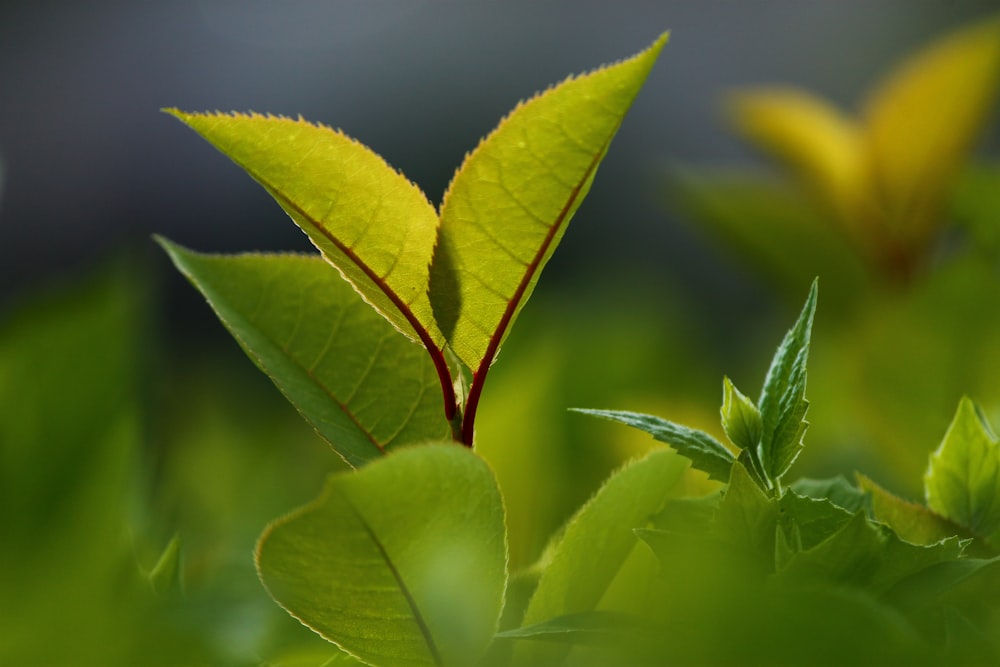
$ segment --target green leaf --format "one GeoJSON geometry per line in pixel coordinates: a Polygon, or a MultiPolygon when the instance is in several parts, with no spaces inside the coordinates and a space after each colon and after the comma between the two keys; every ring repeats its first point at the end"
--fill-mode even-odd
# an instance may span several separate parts
{"type": "Polygon", "coordinates": [[[967,397],[963,397],[940,446],[933,452],[925,478],[925,488],[928,506],[934,511],[986,540],[993,548],[1000,548],[1000,443],[976,405],[967,397]]]}
{"type": "Polygon", "coordinates": [[[779,575],[780,581],[802,583],[811,582],[855,586],[875,594],[883,594],[907,578],[941,563],[958,559],[963,551],[963,542],[957,538],[951,538],[931,546],[920,546],[901,541],[891,530],[869,520],[860,510],[830,536],[812,548],[799,551],[791,556],[779,575]]]}
{"type": "Polygon", "coordinates": [[[846,510],[824,498],[814,498],[801,495],[792,490],[784,494],[780,502],[783,519],[786,525],[795,527],[792,531],[796,543],[791,545],[796,551],[811,549],[828,538],[850,521],[854,513],[846,510]]]}
{"type": "Polygon", "coordinates": [[[834,477],[824,479],[800,478],[788,486],[791,490],[802,496],[818,500],[827,500],[834,505],[845,510],[852,515],[862,509],[868,509],[868,499],[864,491],[853,485],[842,474],[834,477]]]}
{"type": "Polygon", "coordinates": [[[180,591],[183,586],[181,564],[181,554],[180,539],[178,535],[174,535],[163,551],[153,568],[148,572],[148,578],[154,591],[161,594],[169,592],[180,591]]]}
{"type": "Polygon", "coordinates": [[[584,612],[564,615],[544,622],[498,633],[496,637],[506,639],[526,639],[571,644],[596,644],[601,645],[623,640],[638,629],[642,622],[641,617],[625,613],[606,610],[593,610],[584,612]]]}
{"type": "Polygon", "coordinates": [[[762,431],[761,415],[756,405],[736,388],[728,377],[724,377],[724,392],[721,410],[722,425],[725,432],[730,441],[739,448],[755,451],[760,442],[762,431]]]}
{"type": "Polygon", "coordinates": [[[164,110],[192,128],[261,184],[328,259],[373,307],[408,337],[421,340],[429,350],[442,348],[444,340],[435,322],[427,292],[430,264],[438,231],[438,216],[423,192],[371,150],[341,132],[303,120],[253,114],[188,113],[175,109],[164,110]]]}
{"type": "MultiPolygon", "coordinates": [[[[987,559],[969,558],[946,560],[921,570],[901,580],[887,592],[886,597],[896,605],[902,608],[915,609],[933,602],[941,596],[970,582],[976,582],[981,577],[992,577],[995,581],[1000,573],[1000,556],[987,559]]],[[[981,598],[982,586],[977,586],[977,590],[973,594],[973,598],[981,598]]],[[[995,590],[995,584],[987,588],[995,590]]]]}
{"type": "Polygon", "coordinates": [[[735,463],[732,467],[731,476],[720,506],[714,517],[713,532],[722,541],[738,549],[752,569],[768,572],[774,569],[775,534],[779,512],[778,501],[764,493],[741,463],[735,463]]]}
{"type": "Polygon", "coordinates": [[[350,465],[357,467],[380,456],[394,446],[449,436],[434,366],[424,350],[402,336],[372,310],[330,266],[318,256],[249,254],[230,256],[196,254],[160,238],[176,266],[203,293],[218,316],[255,363],[268,375],[294,406],[350,465]]]}
{"type": "Polygon", "coordinates": [[[870,495],[872,510],[875,519],[889,526],[901,538],[916,545],[931,545],[953,536],[969,537],[964,529],[932,511],[926,506],[908,501],[895,495],[878,485],[868,477],[858,474],[859,483],[862,489],[870,495]]]}
{"type": "Polygon", "coordinates": [[[802,311],[795,325],[786,335],[771,362],[758,403],[763,424],[763,431],[758,456],[768,481],[776,485],[797,457],[803,447],[802,438],[808,423],[804,420],[808,405],[805,396],[808,352],[817,296],[817,282],[814,281],[802,311]]]}
{"type": "Polygon", "coordinates": [[[503,507],[493,474],[480,458],[456,444],[406,447],[355,472],[331,475],[322,494],[313,502],[275,523],[264,533],[258,545],[257,566],[262,580],[273,598],[299,620],[352,655],[372,665],[473,665],[482,656],[498,627],[507,575],[503,507]]]}
{"type": "Polygon", "coordinates": [[[885,536],[860,511],[843,524],[838,531],[812,548],[798,551],[779,574],[784,581],[819,581],[865,587],[880,567],[885,536]]]}
{"type": "MultiPolygon", "coordinates": [[[[553,550],[550,563],[541,576],[524,616],[522,625],[529,626],[545,622],[565,615],[588,612],[598,608],[616,577],[638,542],[633,529],[645,526],[670,496],[687,466],[687,461],[669,450],[659,449],[639,460],[631,462],[611,476],[591,500],[580,509],[569,522],[561,539],[553,550]]],[[[518,647],[525,657],[532,656],[537,664],[557,664],[562,653],[556,647],[532,645],[518,647]]]]}
{"type": "Polygon", "coordinates": [[[573,411],[625,424],[650,434],[657,440],[668,444],[680,454],[691,461],[694,467],[707,473],[709,478],[724,481],[728,480],[734,459],[733,454],[724,446],[707,433],[677,424],[654,416],[625,411],[618,411],[587,409],[573,409],[573,411]]]}
{"type": "Polygon", "coordinates": [[[543,268],[562,237],[571,218],[589,190],[596,171],[622,121],[666,41],[666,33],[643,52],[627,60],[566,81],[517,106],[466,159],[446,192],[441,209],[441,231],[431,270],[431,299],[438,322],[453,349],[466,364],[480,375],[490,366],[516,317],[531,294],[543,268]]]}

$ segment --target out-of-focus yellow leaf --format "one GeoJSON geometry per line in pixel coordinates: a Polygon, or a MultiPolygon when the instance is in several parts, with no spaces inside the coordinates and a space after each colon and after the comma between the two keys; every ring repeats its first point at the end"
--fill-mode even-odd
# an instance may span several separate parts
{"type": "Polygon", "coordinates": [[[861,147],[862,132],[854,121],[823,100],[804,91],[792,88],[775,87],[741,91],[729,96],[729,106],[735,126],[744,136],[798,173],[805,182],[841,220],[857,226],[856,209],[865,178],[861,147]]]}
{"type": "Polygon", "coordinates": [[[864,122],[867,149],[878,200],[890,229],[898,230],[906,239],[919,240],[932,232],[941,212],[948,188],[973,140],[978,133],[991,105],[1000,75],[1000,18],[949,35],[903,62],[876,87],[865,105],[864,122]]]}
{"type": "Polygon", "coordinates": [[[873,89],[857,119],[846,117],[828,103],[808,93],[789,87],[764,87],[733,93],[728,106],[736,130],[787,167],[803,184],[852,241],[856,250],[881,276],[893,282],[906,282],[927,258],[929,244],[946,219],[948,200],[972,143],[984,123],[1000,81],[1000,17],[956,32],[905,60],[873,89]]]}

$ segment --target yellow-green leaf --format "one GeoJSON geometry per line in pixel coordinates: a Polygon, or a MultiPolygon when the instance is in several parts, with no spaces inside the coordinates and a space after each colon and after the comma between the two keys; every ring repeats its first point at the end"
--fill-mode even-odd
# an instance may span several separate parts
{"type": "Polygon", "coordinates": [[[255,114],[186,113],[172,108],[167,111],[188,125],[257,180],[274,198],[331,263],[348,279],[358,292],[401,332],[424,343],[428,349],[443,347],[443,338],[435,322],[427,295],[428,271],[437,234],[438,216],[422,191],[368,148],[339,131],[303,120],[255,114]]]}
{"type": "Polygon", "coordinates": [[[940,215],[944,197],[972,141],[979,132],[989,110],[1000,78],[1000,20],[993,20],[951,34],[905,61],[878,86],[867,101],[864,121],[870,165],[889,225],[907,224],[900,233],[911,239],[918,239],[929,233],[940,215]]]}
{"type": "Polygon", "coordinates": [[[889,526],[902,539],[914,544],[928,546],[954,536],[969,537],[966,531],[924,505],[908,501],[895,495],[882,487],[866,476],[857,473],[858,485],[870,495],[872,509],[875,519],[889,526]]]}
{"type": "Polygon", "coordinates": [[[431,271],[431,298],[438,323],[458,357],[474,370],[489,367],[510,327],[538,280],[539,274],[566,230],[567,224],[588,191],[597,167],[631,104],[642,85],[667,38],[664,34],[649,48],[631,59],[566,81],[519,105],[467,158],[452,181],[442,203],[440,236],[431,271]]]}

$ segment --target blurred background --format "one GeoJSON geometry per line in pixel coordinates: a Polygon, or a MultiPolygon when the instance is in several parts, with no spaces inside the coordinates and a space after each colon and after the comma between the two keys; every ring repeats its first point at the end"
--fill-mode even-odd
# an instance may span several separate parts
{"type": "MultiPolygon", "coordinates": [[[[304,235],[284,221],[265,193],[158,108],[172,106],[188,110],[252,110],[304,117],[338,127],[375,149],[438,201],[461,159],[515,102],[567,76],[637,52],[664,30],[672,30],[669,46],[622,128],[599,179],[547,273],[544,289],[560,289],[596,272],[682,284],[694,301],[736,307],[754,293],[749,280],[664,205],[662,170],[667,163],[742,160],[755,157],[723,125],[718,101],[728,87],[762,83],[803,85],[850,111],[890,64],[926,41],[995,10],[994,1],[888,0],[861,3],[799,2],[459,2],[403,0],[104,2],[14,2],[0,7],[0,151],[6,175],[0,212],[0,299],[54,274],[85,266],[118,245],[145,249],[154,231],[204,250],[305,249],[304,235]]],[[[982,144],[984,150],[997,149],[996,130],[982,144]]]]}
{"type": "MultiPolygon", "coordinates": [[[[247,358],[149,237],[155,233],[203,251],[310,250],[305,237],[243,172],[160,109],[249,110],[296,116],[338,127],[384,156],[438,201],[463,156],[518,101],[568,76],[638,52],[666,29],[671,38],[613,144],[589,194],[502,353],[484,393],[476,444],[497,470],[508,506],[513,566],[531,564],[552,532],[623,459],[651,445],[649,437],[565,412],[571,406],[647,411],[717,433],[722,374],[755,397],[774,348],[794,319],[813,275],[822,274],[809,392],[812,425],[798,472],[818,476],[861,470],[899,492],[918,499],[927,453],[937,445],[962,393],[969,393],[1000,424],[1000,207],[997,203],[1000,130],[995,108],[978,124],[966,162],[987,167],[951,183],[944,217],[970,219],[966,232],[946,232],[920,275],[900,288],[869,276],[849,251],[828,242],[809,207],[786,201],[782,170],[728,123],[721,101],[729,90],[764,84],[798,85],[852,115],[895,64],[948,32],[995,16],[996,0],[549,2],[403,0],[102,2],[13,2],[0,5],[0,411],[28,414],[39,424],[65,420],[65,405],[76,405],[88,428],[0,427],[2,513],[27,512],[0,555],[30,573],[25,554],[52,553],[32,566],[75,572],[59,555],[93,538],[60,532],[66,509],[94,493],[94,431],[120,419],[130,427],[107,441],[113,492],[89,496],[108,527],[121,518],[133,532],[121,547],[148,570],[173,534],[182,536],[187,596],[176,633],[196,640],[207,664],[255,662],[309,645],[308,636],[269,601],[253,575],[251,549],[265,522],[314,496],[325,473],[342,465],[247,358]],[[761,224],[756,247],[738,226],[761,224]],[[216,628],[211,637],[199,635],[199,623],[216,628]]],[[[0,616],[0,657],[34,645],[23,627],[51,623],[49,603],[60,595],[55,584],[17,626],[0,616]]],[[[87,630],[102,661],[122,620],[87,630]]],[[[100,548],[87,563],[117,586],[123,577],[100,548]]],[[[76,572],[82,601],[98,577],[76,572]]],[[[24,593],[9,576],[0,593],[24,593]]],[[[120,647],[124,661],[145,645],[120,647]]]]}

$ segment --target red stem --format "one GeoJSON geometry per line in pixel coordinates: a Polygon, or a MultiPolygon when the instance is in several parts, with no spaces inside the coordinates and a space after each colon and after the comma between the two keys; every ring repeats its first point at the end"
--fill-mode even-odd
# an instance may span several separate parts
{"type": "Polygon", "coordinates": [[[465,408],[462,425],[462,441],[467,447],[472,447],[474,435],[474,423],[480,397],[490,367],[498,351],[500,343],[513,318],[518,305],[521,301],[534,275],[540,268],[543,258],[554,240],[559,229],[568,222],[569,214],[580,195],[584,184],[588,181],[600,162],[614,134],[613,132],[600,151],[596,153],[592,161],[571,193],[553,225],[549,229],[543,241],[514,292],[490,340],[480,365],[474,372],[465,408]]]}

